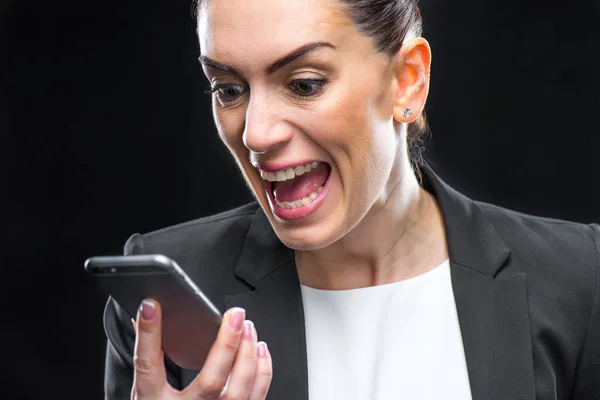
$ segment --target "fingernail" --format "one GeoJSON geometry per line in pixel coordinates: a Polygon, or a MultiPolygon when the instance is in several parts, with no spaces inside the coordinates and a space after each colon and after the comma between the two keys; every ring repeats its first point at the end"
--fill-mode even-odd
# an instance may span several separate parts
{"type": "Polygon", "coordinates": [[[140,308],[140,312],[142,317],[145,322],[151,322],[154,318],[156,314],[156,306],[154,302],[149,300],[143,300],[141,303],[140,308]]]}
{"type": "Polygon", "coordinates": [[[243,324],[243,331],[242,335],[243,339],[245,339],[255,341],[256,339],[254,333],[254,325],[252,321],[246,320],[243,324]]]}
{"type": "Polygon", "coordinates": [[[239,332],[242,328],[243,323],[245,319],[246,311],[242,308],[233,308],[232,311],[230,318],[230,325],[232,329],[236,332],[239,332]]]}
{"type": "Polygon", "coordinates": [[[265,342],[259,342],[257,348],[257,353],[258,357],[265,358],[267,358],[268,350],[267,351],[267,346],[265,342]]]}

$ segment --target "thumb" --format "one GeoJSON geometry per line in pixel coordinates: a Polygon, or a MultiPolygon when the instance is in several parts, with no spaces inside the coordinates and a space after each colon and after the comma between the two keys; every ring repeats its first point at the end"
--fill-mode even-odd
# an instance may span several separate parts
{"type": "Polygon", "coordinates": [[[134,389],[137,399],[149,399],[162,398],[162,394],[168,385],[167,384],[163,353],[161,347],[161,308],[159,303],[153,300],[143,300],[138,310],[136,322],[137,328],[134,356],[134,389]]]}

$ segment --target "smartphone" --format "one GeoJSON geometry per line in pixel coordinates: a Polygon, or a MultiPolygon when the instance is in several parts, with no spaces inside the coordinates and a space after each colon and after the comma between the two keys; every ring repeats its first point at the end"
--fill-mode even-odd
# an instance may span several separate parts
{"type": "Polygon", "coordinates": [[[162,307],[162,349],[169,358],[179,366],[186,369],[201,369],[208,352],[215,340],[222,320],[221,313],[181,268],[176,262],[164,255],[133,255],[131,256],[102,256],[89,258],[85,262],[85,270],[92,276],[103,293],[112,297],[132,318],[136,318],[138,307],[143,299],[150,298],[157,300],[162,307]]]}

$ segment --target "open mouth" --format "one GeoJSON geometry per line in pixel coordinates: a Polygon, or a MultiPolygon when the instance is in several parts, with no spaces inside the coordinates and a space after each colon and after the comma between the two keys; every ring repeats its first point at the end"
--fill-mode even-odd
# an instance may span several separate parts
{"type": "Polygon", "coordinates": [[[276,171],[265,171],[261,169],[260,172],[266,190],[273,203],[274,208],[279,209],[280,213],[287,214],[286,210],[292,211],[306,208],[310,208],[319,200],[328,181],[331,173],[331,168],[329,164],[317,161],[276,171]]]}

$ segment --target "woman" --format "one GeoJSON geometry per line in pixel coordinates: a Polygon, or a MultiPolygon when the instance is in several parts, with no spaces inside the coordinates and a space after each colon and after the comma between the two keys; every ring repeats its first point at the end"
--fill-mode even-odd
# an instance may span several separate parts
{"type": "Polygon", "coordinates": [[[108,301],[104,320],[108,338],[106,381],[106,398],[171,399],[392,399],[600,399],[600,352],[599,227],[536,218],[470,200],[450,188],[420,161],[416,149],[424,124],[423,111],[429,88],[431,49],[421,34],[421,16],[414,0],[202,0],[197,10],[202,67],[212,87],[214,116],[221,138],[234,157],[258,202],[228,212],[152,233],[132,236],[126,245],[126,254],[163,253],[176,260],[218,306],[228,309],[218,337],[201,372],[182,370],[163,358],[160,348],[160,304],[144,300],[134,326],[116,303],[108,301]]]}

